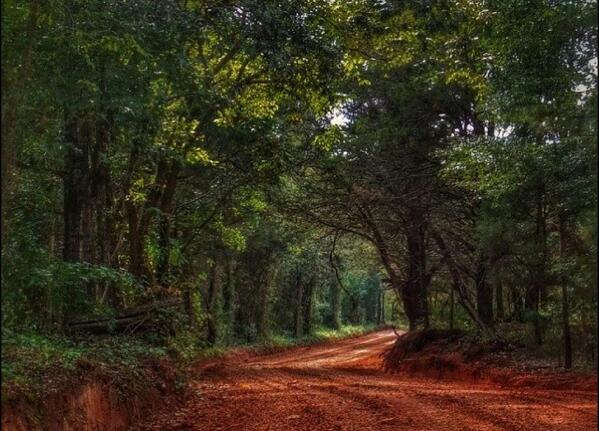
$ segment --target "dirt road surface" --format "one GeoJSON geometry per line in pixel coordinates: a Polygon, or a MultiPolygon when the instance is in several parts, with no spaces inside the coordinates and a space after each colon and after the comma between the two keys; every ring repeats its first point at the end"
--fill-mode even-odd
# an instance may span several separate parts
{"type": "Polygon", "coordinates": [[[321,346],[300,348],[273,355],[257,357],[234,356],[224,363],[198,368],[185,404],[177,410],[164,412],[141,426],[140,430],[201,430],[205,431],[246,430],[254,431],[325,430],[409,430],[413,431],[460,430],[560,430],[569,431],[597,429],[597,392],[503,388],[482,384],[440,381],[386,373],[381,370],[379,354],[391,345],[396,337],[392,331],[386,330],[321,346]]]}

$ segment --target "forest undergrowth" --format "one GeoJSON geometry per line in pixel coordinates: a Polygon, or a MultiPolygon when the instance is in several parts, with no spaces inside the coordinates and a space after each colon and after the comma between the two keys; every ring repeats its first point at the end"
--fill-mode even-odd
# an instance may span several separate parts
{"type": "Polygon", "coordinates": [[[175,336],[162,338],[143,336],[107,336],[103,337],[85,336],[72,337],[50,334],[4,332],[2,340],[2,403],[25,398],[34,403],[46,397],[93,380],[102,381],[121,391],[124,396],[140,391],[146,386],[150,377],[168,380],[176,390],[182,391],[186,385],[188,367],[204,360],[222,357],[234,350],[241,349],[250,353],[261,354],[279,352],[292,347],[311,345],[358,336],[380,328],[375,325],[363,325],[359,326],[345,325],[338,330],[322,327],[314,329],[313,333],[298,339],[283,335],[275,335],[258,342],[249,343],[240,341],[234,344],[207,346],[201,342],[202,336],[196,332],[182,331],[175,336]]]}

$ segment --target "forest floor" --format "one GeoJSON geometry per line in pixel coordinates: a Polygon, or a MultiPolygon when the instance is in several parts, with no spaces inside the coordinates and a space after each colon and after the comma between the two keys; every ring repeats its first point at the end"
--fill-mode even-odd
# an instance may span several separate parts
{"type": "Polygon", "coordinates": [[[261,430],[478,430],[591,430],[597,427],[597,392],[585,390],[556,390],[524,387],[504,386],[488,381],[446,380],[408,375],[404,373],[389,374],[382,370],[380,354],[393,345],[397,337],[390,329],[354,338],[316,346],[295,348],[276,354],[257,356],[240,350],[222,359],[200,363],[194,370],[184,404],[173,405],[138,426],[137,430],[261,430]]]}

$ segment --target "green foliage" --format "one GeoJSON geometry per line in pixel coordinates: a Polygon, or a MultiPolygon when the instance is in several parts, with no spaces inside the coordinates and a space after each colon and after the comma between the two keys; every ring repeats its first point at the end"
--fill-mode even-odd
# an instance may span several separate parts
{"type": "Polygon", "coordinates": [[[85,357],[104,369],[111,354],[122,369],[138,369],[142,357],[168,354],[185,364],[202,355],[220,354],[228,344],[272,343],[275,347],[345,335],[385,320],[400,324],[446,326],[450,291],[458,295],[452,321],[457,327],[484,330],[496,321],[523,320],[512,333],[526,341],[558,340],[565,307],[578,345],[592,347],[597,334],[586,327],[596,318],[597,70],[596,13],[590,2],[518,1],[279,1],[187,2],[57,1],[44,8],[37,3],[11,0],[2,3],[2,192],[2,323],[9,355],[2,374],[15,381],[40,373],[34,360],[72,372],[85,357]],[[153,314],[154,332],[141,341],[120,336],[117,319],[153,302],[180,299],[182,306],[153,314]],[[109,317],[106,339],[73,342],[59,335],[76,319],[109,317]]]}

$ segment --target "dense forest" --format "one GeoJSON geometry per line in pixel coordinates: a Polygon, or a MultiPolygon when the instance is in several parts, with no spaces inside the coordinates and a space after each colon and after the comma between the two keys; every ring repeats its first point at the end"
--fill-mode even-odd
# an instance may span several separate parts
{"type": "MultiPolygon", "coordinates": [[[[104,0],[2,1],[2,347],[38,342],[41,337],[141,338],[154,345],[184,341],[198,348],[258,343],[279,338],[302,340],[318,331],[389,324],[412,331],[427,328],[460,328],[488,338],[518,338],[540,355],[549,355],[566,368],[597,362],[597,14],[595,2],[539,0],[379,0],[234,0],[104,0]]],[[[15,375],[19,367],[3,357],[2,374],[15,375]]]]}

